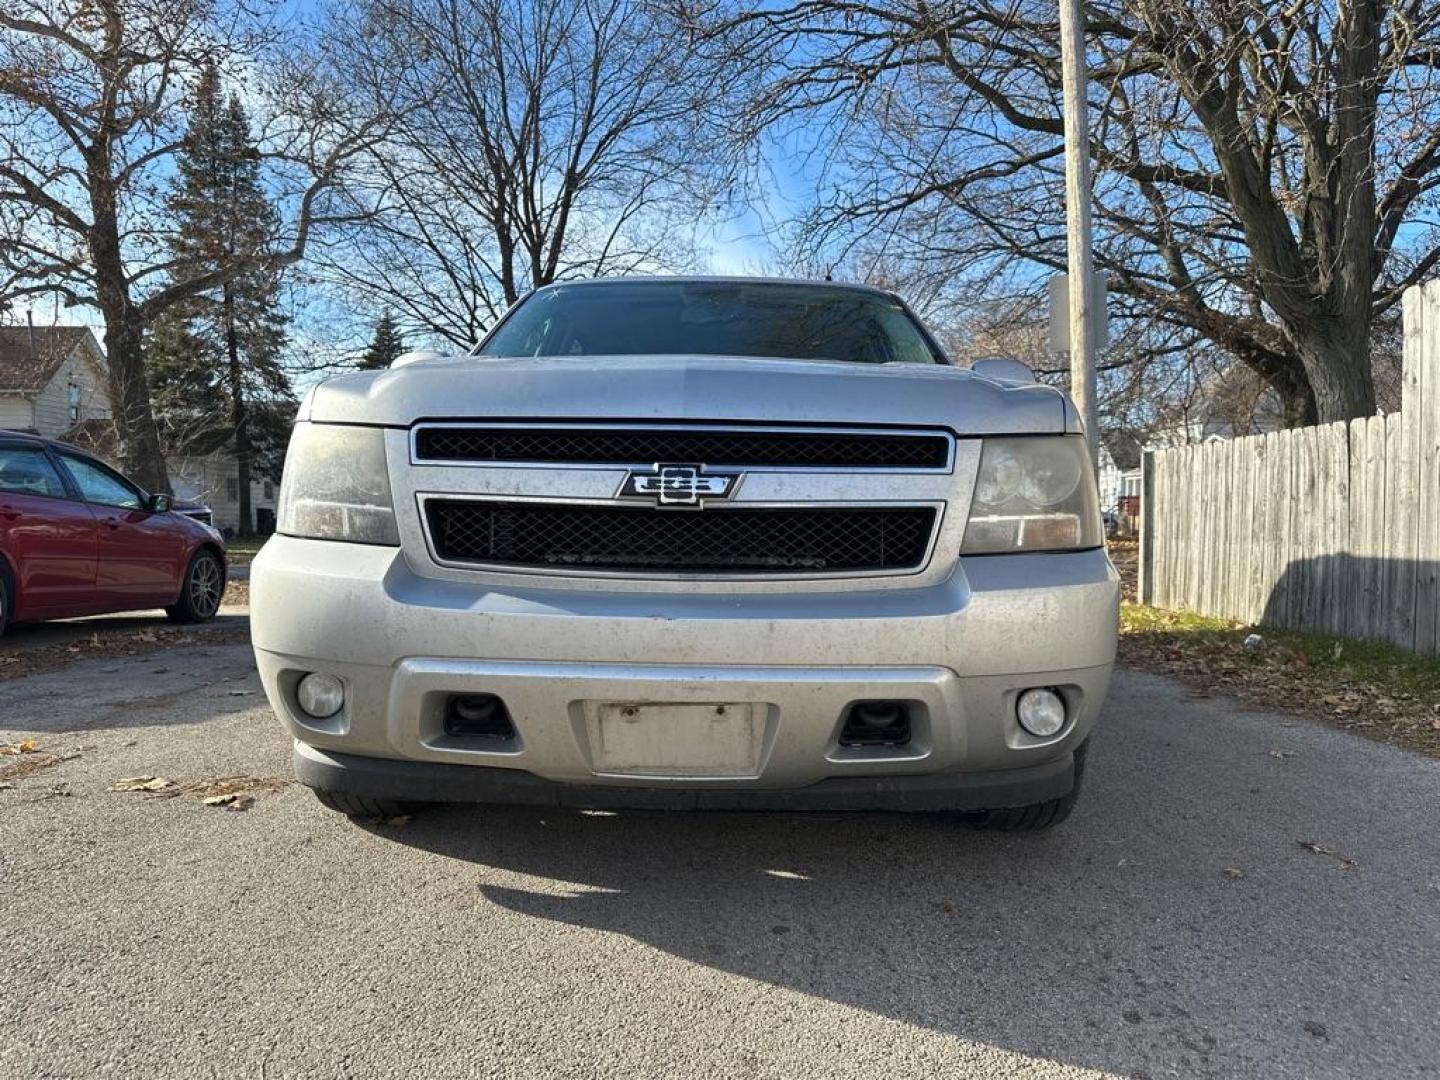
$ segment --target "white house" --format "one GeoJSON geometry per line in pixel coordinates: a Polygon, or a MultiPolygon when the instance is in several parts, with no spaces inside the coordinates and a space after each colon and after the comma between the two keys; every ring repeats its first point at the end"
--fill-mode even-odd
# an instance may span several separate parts
{"type": "MultiPolygon", "coordinates": [[[[103,350],[91,329],[78,326],[0,326],[0,429],[21,430],[68,442],[114,464],[118,457],[108,386],[108,368],[103,350]]],[[[176,498],[210,505],[217,529],[235,530],[239,517],[238,483],[234,455],[222,447],[201,455],[167,456],[167,469],[176,498]]],[[[257,526],[274,522],[276,488],[269,479],[254,479],[251,484],[251,503],[257,526]]]]}
{"type": "MultiPolygon", "coordinates": [[[[205,455],[168,456],[166,462],[172,488],[178,498],[204,503],[212,507],[215,526],[223,530],[235,530],[239,519],[239,491],[236,460],[232,454],[220,448],[205,455]]],[[[260,532],[273,531],[275,520],[276,488],[270,479],[251,479],[251,512],[254,519],[252,523],[260,532]]]]}
{"type": "Polygon", "coordinates": [[[1122,492],[1122,480],[1123,472],[1117,465],[1109,449],[1102,444],[1099,450],[1097,474],[1097,484],[1101,508],[1108,511],[1116,505],[1122,492]]]}
{"type": "Polygon", "coordinates": [[[60,438],[75,425],[90,420],[109,420],[111,413],[105,357],[93,333],[86,327],[50,327],[12,326],[0,328],[0,428],[33,432],[49,438],[60,438]]]}

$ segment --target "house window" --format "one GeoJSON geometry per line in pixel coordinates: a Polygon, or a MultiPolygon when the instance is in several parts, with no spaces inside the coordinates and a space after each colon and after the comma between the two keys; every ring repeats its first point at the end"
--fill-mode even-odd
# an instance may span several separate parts
{"type": "Polygon", "coordinates": [[[226,480],[226,496],[228,501],[233,502],[238,502],[239,495],[238,478],[229,476],[226,480]]]}
{"type": "Polygon", "coordinates": [[[274,495],[274,489],[272,480],[266,479],[263,484],[263,495],[264,499],[269,500],[273,499],[274,495]]]}
{"type": "Polygon", "coordinates": [[[68,397],[69,417],[71,421],[77,421],[80,419],[81,407],[81,387],[73,382],[68,385],[68,397]]]}

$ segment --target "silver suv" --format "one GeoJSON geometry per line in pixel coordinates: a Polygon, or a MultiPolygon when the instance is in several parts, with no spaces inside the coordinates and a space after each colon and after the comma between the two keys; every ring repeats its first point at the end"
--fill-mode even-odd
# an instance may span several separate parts
{"type": "Polygon", "coordinates": [[[325,381],[304,402],[288,453],[275,536],[256,559],[251,576],[254,650],[270,701],[293,738],[296,773],[328,806],[351,814],[390,815],[423,801],[510,802],[576,806],[960,811],[991,828],[1044,828],[1066,818],[1078,792],[1087,740],[1108,686],[1116,643],[1118,578],[1105,553],[1093,474],[1075,408],[1062,393],[1027,380],[954,367],[897,296],[852,285],[729,279],[620,279],[547,286],[516,304],[472,353],[325,381]]]}

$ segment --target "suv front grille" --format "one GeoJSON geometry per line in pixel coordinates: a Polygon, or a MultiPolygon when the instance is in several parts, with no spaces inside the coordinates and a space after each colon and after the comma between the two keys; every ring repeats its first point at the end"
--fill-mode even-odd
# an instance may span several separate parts
{"type": "Polygon", "coordinates": [[[946,469],[949,463],[950,438],[945,434],[810,430],[729,429],[638,427],[614,428],[574,426],[498,427],[426,425],[415,430],[416,461],[636,465],[666,462],[703,463],[711,467],[879,469],[946,469]]]}
{"type": "Polygon", "coordinates": [[[911,570],[923,565],[937,515],[933,507],[708,508],[702,511],[659,510],[654,508],[430,498],[425,501],[426,520],[437,557],[444,562],[527,568],[664,573],[791,574],[911,570]]]}

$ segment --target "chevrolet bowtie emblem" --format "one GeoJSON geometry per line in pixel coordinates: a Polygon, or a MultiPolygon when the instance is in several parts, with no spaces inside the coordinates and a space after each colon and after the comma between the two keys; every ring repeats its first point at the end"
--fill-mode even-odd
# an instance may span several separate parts
{"type": "Polygon", "coordinates": [[[710,474],[705,472],[703,466],[677,465],[656,465],[653,470],[635,471],[628,474],[621,488],[620,498],[652,498],[660,506],[693,507],[703,506],[705,500],[719,500],[728,498],[734,491],[740,479],[739,474],[710,474]]]}

